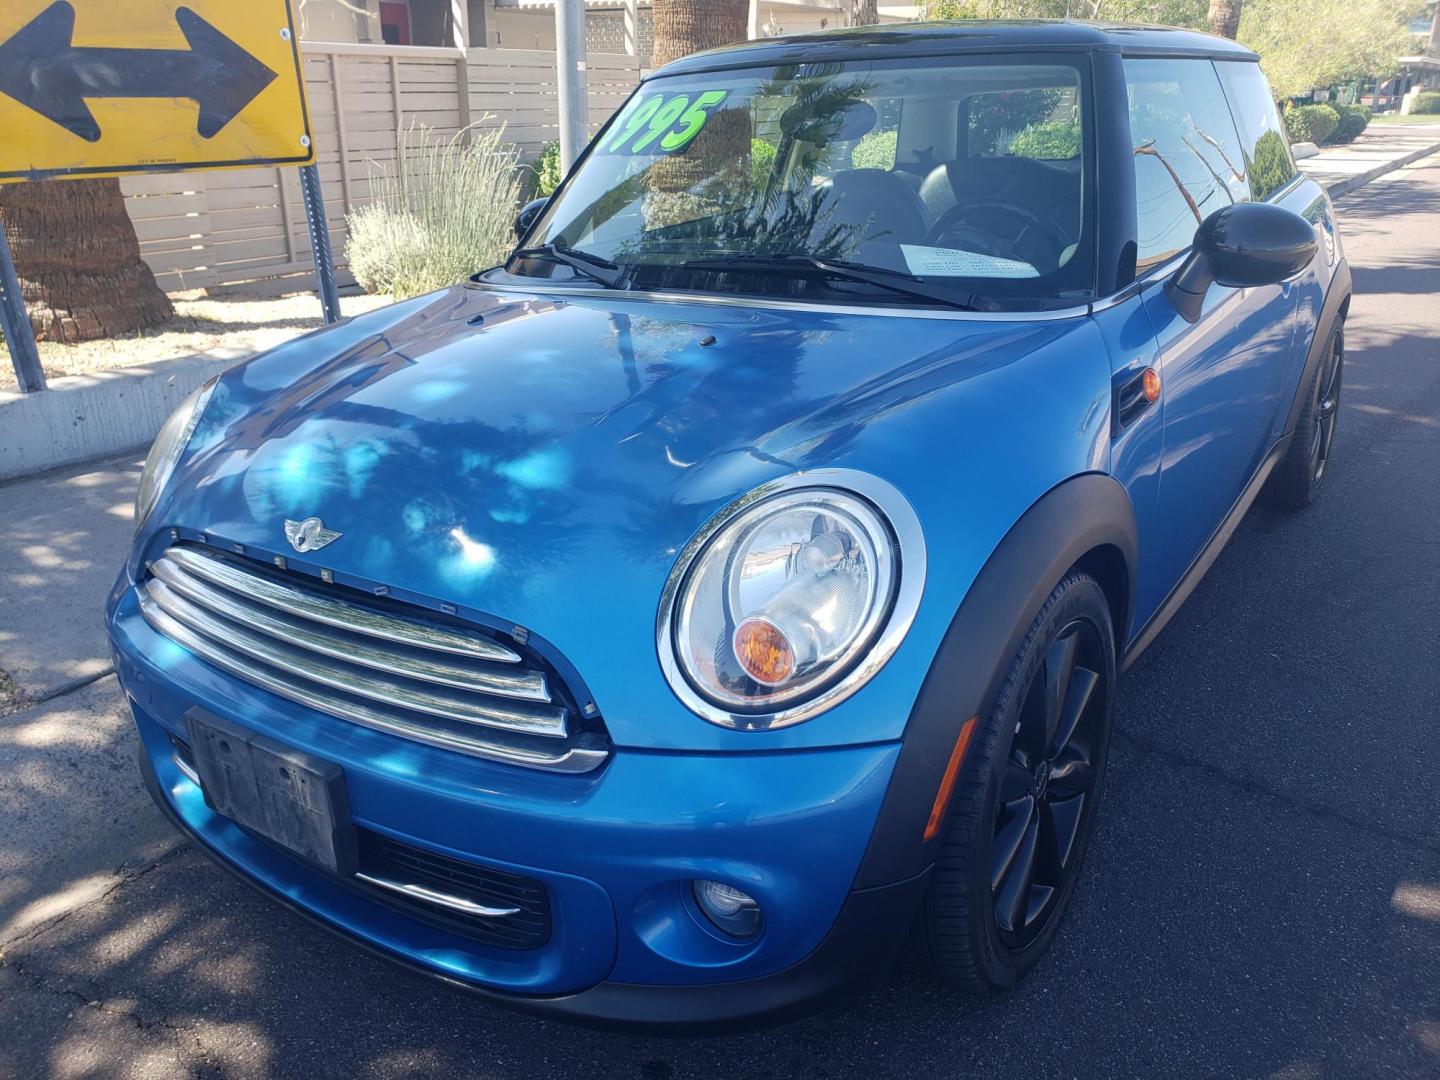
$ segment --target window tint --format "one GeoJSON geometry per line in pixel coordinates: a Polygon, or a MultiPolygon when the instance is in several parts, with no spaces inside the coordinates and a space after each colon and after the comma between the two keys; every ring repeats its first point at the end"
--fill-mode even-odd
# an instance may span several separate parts
{"type": "Polygon", "coordinates": [[[1141,272],[1190,246],[1197,226],[1210,214],[1222,207],[1247,198],[1246,167],[1236,130],[1215,70],[1209,60],[1125,60],[1137,203],[1137,272],[1141,272]]]}
{"type": "Polygon", "coordinates": [[[1239,130],[1245,153],[1249,189],[1254,200],[1264,200],[1287,183],[1297,174],[1270,89],[1257,63],[1233,62],[1217,62],[1216,67],[1225,86],[1239,130]]]}

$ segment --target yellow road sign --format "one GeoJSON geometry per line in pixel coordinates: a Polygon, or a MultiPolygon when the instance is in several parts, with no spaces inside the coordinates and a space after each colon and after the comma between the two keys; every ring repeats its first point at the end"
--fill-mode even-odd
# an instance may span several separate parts
{"type": "Polygon", "coordinates": [[[289,0],[0,0],[0,182],[67,176],[104,176],[135,172],[312,163],[314,156],[294,21],[289,0]]]}

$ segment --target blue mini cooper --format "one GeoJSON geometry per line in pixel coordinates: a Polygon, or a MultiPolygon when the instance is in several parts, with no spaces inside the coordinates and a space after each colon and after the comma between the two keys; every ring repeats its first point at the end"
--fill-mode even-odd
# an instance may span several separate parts
{"type": "Polygon", "coordinates": [[[1011,988],[1051,943],[1077,882],[1104,780],[1115,682],[1181,605],[1258,495],[1298,508],[1314,501],[1331,459],[1351,285],[1326,193],[1296,171],[1256,56],[1227,41],[1182,31],[1067,23],[955,23],[772,39],[687,57],[647,77],[550,199],[524,208],[513,255],[469,281],[282,345],[203,386],[165,425],[144,468],[133,549],[109,600],[108,625],[154,799],[202,848],[275,897],[380,953],[501,1002],[561,1018],[679,1030],[784,1019],[820,1008],[887,970],[904,946],[940,981],[972,994],[1011,988]]]}

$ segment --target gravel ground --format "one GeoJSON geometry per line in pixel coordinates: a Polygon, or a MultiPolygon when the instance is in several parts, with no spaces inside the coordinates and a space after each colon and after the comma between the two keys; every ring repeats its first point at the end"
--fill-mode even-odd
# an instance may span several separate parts
{"type": "MultiPolygon", "coordinates": [[[[45,342],[39,344],[40,357],[48,378],[91,373],[215,351],[236,355],[259,352],[323,324],[319,300],[314,294],[305,293],[276,298],[244,297],[210,299],[199,290],[172,295],[177,316],[163,325],[129,337],[102,340],[73,345],[45,342]]],[[[389,298],[359,295],[341,298],[342,315],[353,316],[387,304],[389,298]]],[[[18,389],[12,366],[8,363],[0,363],[0,391],[18,389]]]]}

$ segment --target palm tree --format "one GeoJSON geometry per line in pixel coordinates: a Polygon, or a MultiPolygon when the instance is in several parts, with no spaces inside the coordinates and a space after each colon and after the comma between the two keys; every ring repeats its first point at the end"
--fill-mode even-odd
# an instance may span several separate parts
{"type": "Polygon", "coordinates": [[[38,339],[74,342],[115,336],[158,324],[173,315],[171,303],[140,256],[139,244],[116,179],[32,181],[0,186],[0,222],[11,245],[24,301],[38,339]]]}
{"type": "Polygon", "coordinates": [[[1233,39],[1237,37],[1242,8],[1242,0],[1210,0],[1208,11],[1208,24],[1211,33],[1233,39]]]}
{"type": "Polygon", "coordinates": [[[652,62],[656,67],[691,53],[732,43],[746,39],[749,0],[655,0],[653,8],[654,41],[652,62]]]}

